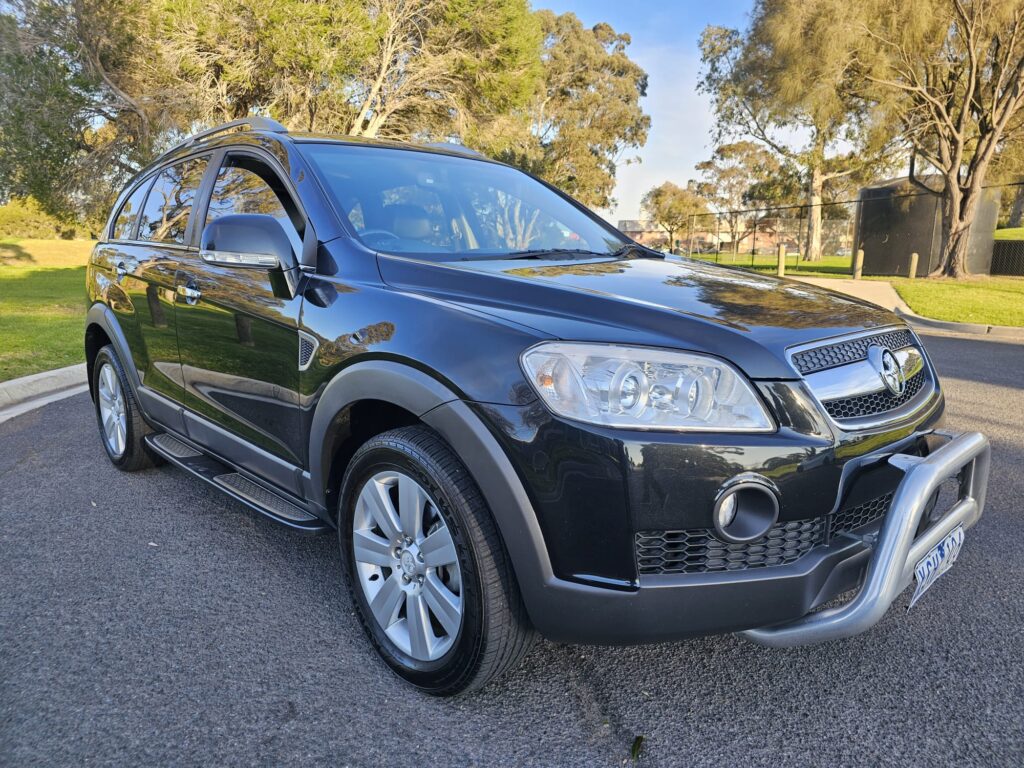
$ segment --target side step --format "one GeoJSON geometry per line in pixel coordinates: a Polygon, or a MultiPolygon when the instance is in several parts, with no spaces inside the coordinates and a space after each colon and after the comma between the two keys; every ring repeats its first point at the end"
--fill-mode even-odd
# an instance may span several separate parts
{"type": "Polygon", "coordinates": [[[145,440],[149,448],[175,465],[209,483],[224,493],[252,509],[286,526],[306,532],[317,533],[329,530],[329,526],[322,520],[295,503],[268,489],[221,462],[168,433],[146,435],[145,440]]]}

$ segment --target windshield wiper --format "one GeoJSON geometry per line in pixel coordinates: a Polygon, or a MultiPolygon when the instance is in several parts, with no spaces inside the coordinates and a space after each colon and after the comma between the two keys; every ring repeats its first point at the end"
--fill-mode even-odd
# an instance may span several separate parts
{"type": "Polygon", "coordinates": [[[530,249],[510,252],[497,257],[513,259],[520,258],[529,258],[550,257],[566,255],[579,255],[591,257],[607,257],[609,254],[586,249],[549,248],[547,249],[530,249]]]}
{"type": "Polygon", "coordinates": [[[664,258],[664,254],[637,243],[626,243],[615,251],[609,255],[614,258],[623,258],[631,254],[641,257],[656,258],[664,258]]]}
{"type": "Polygon", "coordinates": [[[614,251],[610,252],[602,252],[589,249],[561,248],[526,249],[507,253],[484,256],[467,256],[468,259],[481,258],[498,260],[505,259],[527,259],[554,258],[572,256],[592,258],[615,259],[623,258],[633,254],[637,256],[663,258],[663,254],[636,243],[626,243],[614,251]]]}

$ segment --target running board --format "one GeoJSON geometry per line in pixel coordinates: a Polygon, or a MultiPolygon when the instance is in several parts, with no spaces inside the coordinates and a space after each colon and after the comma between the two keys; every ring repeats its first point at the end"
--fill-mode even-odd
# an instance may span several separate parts
{"type": "Polygon", "coordinates": [[[243,475],[227,465],[168,433],[158,433],[145,436],[145,441],[148,447],[174,465],[205,481],[242,504],[288,527],[306,532],[317,533],[329,530],[329,525],[300,506],[243,475]]]}

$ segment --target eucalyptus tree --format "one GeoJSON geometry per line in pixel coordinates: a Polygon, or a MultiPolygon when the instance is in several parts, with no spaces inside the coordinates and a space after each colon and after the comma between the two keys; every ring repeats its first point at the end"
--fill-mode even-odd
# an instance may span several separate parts
{"type": "Polygon", "coordinates": [[[786,204],[782,191],[792,177],[792,172],[773,152],[757,142],[746,140],[717,146],[710,159],[697,164],[695,168],[703,178],[694,184],[694,190],[709,202],[717,214],[717,220],[726,228],[733,252],[738,251],[739,246],[753,231],[751,224],[772,213],[767,210],[755,210],[786,204]]]}
{"type": "Polygon", "coordinates": [[[648,219],[663,229],[667,233],[670,251],[675,247],[675,235],[680,232],[698,216],[706,215],[709,211],[706,200],[694,191],[666,181],[648,191],[642,198],[641,207],[648,219]]]}
{"type": "Polygon", "coordinates": [[[835,0],[757,0],[748,29],[742,31],[713,26],[706,27],[700,40],[703,69],[699,90],[711,96],[717,120],[716,142],[742,136],[758,142],[801,171],[806,191],[805,202],[808,207],[807,260],[821,259],[822,208],[826,183],[871,167],[884,167],[900,144],[885,121],[886,112],[873,109],[852,84],[851,50],[854,44],[844,23],[845,5],[835,0]]]}
{"type": "Polygon", "coordinates": [[[943,211],[943,253],[938,272],[954,278],[966,274],[969,237],[986,179],[1001,151],[1014,152],[1018,143],[1024,141],[1024,3],[1019,0],[916,0],[912,6],[898,0],[869,0],[852,7],[844,25],[858,42],[852,59],[857,69],[862,95],[889,113],[917,155],[935,169],[942,179],[943,211]]]}

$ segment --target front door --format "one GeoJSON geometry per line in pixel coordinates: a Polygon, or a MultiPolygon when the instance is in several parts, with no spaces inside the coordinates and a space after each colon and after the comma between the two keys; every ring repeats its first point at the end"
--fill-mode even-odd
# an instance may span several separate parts
{"type": "MultiPolygon", "coordinates": [[[[301,434],[298,356],[299,352],[298,321],[302,296],[291,296],[280,268],[217,265],[204,261],[198,252],[181,261],[176,279],[176,324],[184,388],[184,404],[204,419],[186,417],[190,437],[231,461],[294,491],[296,486],[295,466],[302,466],[305,450],[301,434]]],[[[300,253],[302,219],[290,195],[275,171],[263,159],[242,152],[226,155],[218,168],[203,221],[197,223],[197,231],[220,216],[242,213],[271,214],[280,220],[300,253]]]]}

